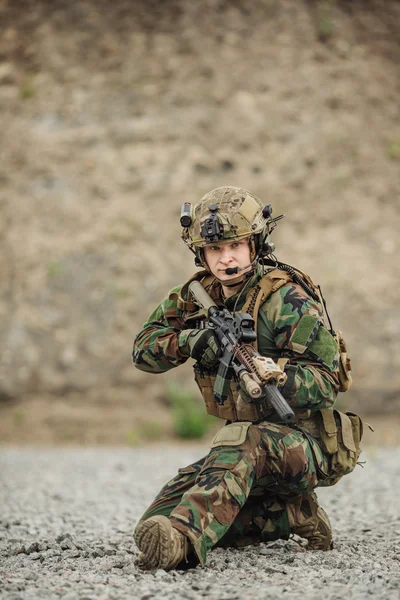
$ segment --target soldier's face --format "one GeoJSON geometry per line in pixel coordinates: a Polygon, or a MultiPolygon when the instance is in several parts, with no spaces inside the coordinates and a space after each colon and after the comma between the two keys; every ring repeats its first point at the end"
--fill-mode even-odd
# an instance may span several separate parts
{"type": "Polygon", "coordinates": [[[250,248],[248,238],[240,240],[220,242],[213,244],[209,244],[204,247],[204,256],[211,273],[219,279],[223,281],[228,281],[238,276],[238,274],[227,275],[225,271],[228,268],[232,268],[236,267],[240,268],[247,267],[238,273],[242,274],[251,269],[250,248]]]}

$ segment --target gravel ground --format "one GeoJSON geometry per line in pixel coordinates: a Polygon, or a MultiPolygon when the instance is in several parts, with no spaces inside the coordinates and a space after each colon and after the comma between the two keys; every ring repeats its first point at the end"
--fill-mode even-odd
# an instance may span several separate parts
{"type": "Polygon", "coordinates": [[[0,452],[0,597],[8,600],[61,598],[65,600],[148,599],[163,596],[164,600],[181,598],[236,599],[248,596],[255,600],[273,598],[346,599],[384,598],[398,600],[400,593],[400,519],[399,512],[400,450],[378,450],[364,452],[365,468],[360,468],[333,488],[319,490],[319,499],[331,516],[335,532],[334,551],[309,553],[293,540],[272,543],[239,550],[217,550],[210,554],[205,568],[182,571],[142,573],[133,565],[137,551],[132,539],[132,531],[142,513],[164,481],[174,474],[177,468],[203,455],[207,448],[187,446],[138,449],[31,449],[3,448],[0,452]]]}

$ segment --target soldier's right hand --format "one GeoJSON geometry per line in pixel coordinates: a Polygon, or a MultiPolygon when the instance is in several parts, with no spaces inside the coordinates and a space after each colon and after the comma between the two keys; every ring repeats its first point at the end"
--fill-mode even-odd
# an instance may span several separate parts
{"type": "Polygon", "coordinates": [[[215,366],[218,362],[221,355],[221,349],[217,337],[212,329],[194,329],[190,330],[185,330],[181,333],[187,338],[182,350],[204,367],[209,368],[215,366]]]}

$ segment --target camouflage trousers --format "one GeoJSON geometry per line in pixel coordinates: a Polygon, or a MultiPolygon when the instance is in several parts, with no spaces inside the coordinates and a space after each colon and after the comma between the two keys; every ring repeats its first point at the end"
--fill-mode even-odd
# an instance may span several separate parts
{"type": "Polygon", "coordinates": [[[308,492],[319,485],[318,472],[328,470],[328,457],[313,438],[287,426],[265,422],[257,424],[245,423],[234,423],[223,428],[214,439],[213,447],[206,457],[178,471],[178,475],[163,487],[140,521],[155,515],[163,515],[169,517],[173,526],[188,537],[201,564],[205,563],[207,553],[213,546],[236,547],[279,539],[288,539],[290,531],[286,505],[297,496],[308,492]]]}

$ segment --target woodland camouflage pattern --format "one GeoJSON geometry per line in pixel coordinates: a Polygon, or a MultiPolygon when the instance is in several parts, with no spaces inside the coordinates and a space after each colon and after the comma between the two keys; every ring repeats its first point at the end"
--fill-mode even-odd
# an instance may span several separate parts
{"type": "MultiPolygon", "coordinates": [[[[338,348],[335,340],[323,324],[323,317],[319,304],[309,297],[300,285],[290,283],[272,294],[261,307],[258,316],[258,350],[262,355],[270,357],[276,360],[281,357],[288,358],[293,369],[289,369],[288,381],[282,392],[294,410],[298,408],[314,410],[333,406],[338,392],[338,348]]],[[[190,355],[187,340],[191,332],[184,320],[184,312],[176,306],[182,285],[172,289],[169,295],[154,311],[136,337],[134,344],[133,361],[140,370],[156,373],[162,373],[184,363],[190,355]]],[[[220,286],[216,281],[207,291],[217,303],[223,304],[220,294],[220,286]]],[[[225,300],[225,306],[231,310],[235,307],[236,295],[225,300]]],[[[263,273],[259,268],[249,289],[260,279],[263,273]]],[[[237,310],[241,309],[245,301],[245,295],[238,304],[237,310]]]]}
{"type": "Polygon", "coordinates": [[[328,470],[328,460],[316,442],[312,444],[302,432],[277,424],[265,422],[249,426],[245,442],[238,446],[217,446],[203,459],[179,471],[178,475],[163,488],[141,519],[144,520],[159,513],[170,518],[173,526],[188,537],[201,564],[205,563],[207,552],[214,546],[240,546],[282,538],[287,540],[290,532],[286,508],[286,504],[300,494],[309,492],[319,484],[319,471],[328,470]]]}
{"type": "MultiPolygon", "coordinates": [[[[276,360],[281,357],[289,358],[288,381],[281,391],[297,415],[299,428],[294,429],[271,421],[248,425],[246,440],[240,445],[215,446],[205,458],[184,469],[162,489],[141,520],[157,514],[170,517],[173,525],[190,539],[199,560],[203,565],[208,551],[215,545],[243,545],[250,543],[288,537],[289,533],[286,505],[290,500],[323,484],[324,476],[329,470],[329,460],[318,442],[318,429],[312,417],[318,409],[330,408],[334,405],[338,389],[338,349],[335,341],[324,325],[320,306],[308,296],[301,286],[290,282],[271,295],[259,309],[257,328],[259,352],[276,360]]],[[[133,361],[139,369],[157,374],[185,363],[189,355],[187,340],[190,333],[183,310],[178,307],[178,298],[181,294],[182,286],[177,286],[153,312],[135,339],[133,361]]],[[[215,281],[206,289],[217,304],[223,304],[220,285],[215,281]]],[[[249,291],[264,274],[260,266],[248,287],[249,291]]],[[[232,311],[237,295],[225,300],[225,306],[232,311]]],[[[238,303],[237,310],[241,309],[245,301],[245,293],[238,303]]]]}

